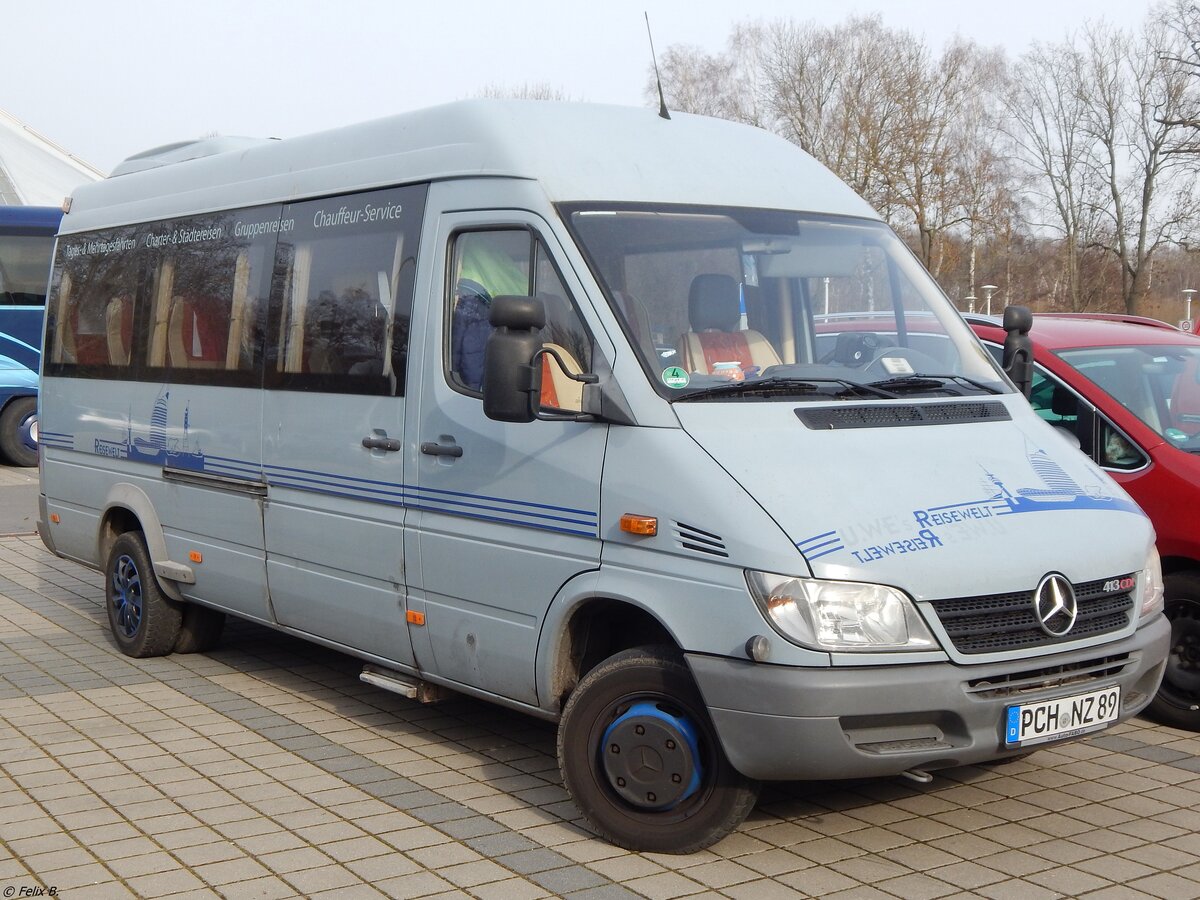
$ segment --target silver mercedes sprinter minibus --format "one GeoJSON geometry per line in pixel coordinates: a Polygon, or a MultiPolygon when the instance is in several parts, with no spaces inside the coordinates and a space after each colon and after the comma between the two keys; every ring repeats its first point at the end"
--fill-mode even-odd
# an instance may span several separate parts
{"type": "Polygon", "coordinates": [[[52,278],[41,389],[41,537],[53,552],[102,570],[115,645],[132,657],[200,651],[216,641],[225,615],[239,616],[361,657],[366,681],[422,699],[447,688],[558,722],[563,781],[593,829],[623,847],[682,853],[709,845],[736,827],[755,804],[758,781],[928,774],[1076,737],[1134,716],[1155,694],[1168,648],[1160,569],[1149,522],[1121,489],[1038,418],[904,245],[863,200],[803,152],[772,134],[728,122],[635,109],[543,102],[468,101],[287,141],[214,139],[162,148],[127,159],[107,180],[78,188],[61,228],[52,278]]]}

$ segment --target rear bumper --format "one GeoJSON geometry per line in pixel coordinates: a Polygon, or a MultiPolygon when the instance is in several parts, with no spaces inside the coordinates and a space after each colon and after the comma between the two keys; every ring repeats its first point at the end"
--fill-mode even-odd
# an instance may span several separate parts
{"type": "Polygon", "coordinates": [[[1026,748],[1004,746],[1005,709],[1015,704],[1069,696],[1112,685],[1121,687],[1122,706],[1119,721],[1134,716],[1151,701],[1161,680],[1169,648],[1170,625],[1161,614],[1122,642],[999,665],[966,667],[946,663],[852,668],[801,669],[693,654],[686,656],[704,697],[725,752],[736,769],[749,777],[767,780],[816,780],[895,775],[910,769],[936,769],[982,762],[1022,752],[1026,748]],[[1045,687],[1016,691],[999,686],[1009,679],[1044,679],[1045,687]],[[1066,677],[1049,672],[1059,666],[1091,668],[1093,675],[1066,677]]]}
{"type": "Polygon", "coordinates": [[[51,533],[48,510],[47,498],[45,493],[40,493],[38,498],[39,512],[37,527],[38,533],[43,543],[51,553],[58,555],[51,533]]]}

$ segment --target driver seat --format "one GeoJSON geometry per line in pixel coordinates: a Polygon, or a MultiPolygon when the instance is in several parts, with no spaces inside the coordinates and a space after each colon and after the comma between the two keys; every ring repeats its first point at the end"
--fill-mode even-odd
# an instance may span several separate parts
{"type": "Polygon", "coordinates": [[[686,371],[711,374],[716,363],[737,362],[744,370],[756,366],[761,370],[781,363],[779,356],[768,340],[758,330],[737,330],[740,316],[739,285],[732,276],[721,274],[700,274],[693,279],[689,293],[689,319],[691,330],[680,337],[679,352],[686,371]]]}

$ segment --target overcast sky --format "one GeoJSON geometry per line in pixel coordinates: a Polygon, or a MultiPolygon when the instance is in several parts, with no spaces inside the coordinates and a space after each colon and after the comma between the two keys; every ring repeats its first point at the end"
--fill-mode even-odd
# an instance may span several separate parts
{"type": "Polygon", "coordinates": [[[477,95],[485,87],[546,83],[577,100],[642,106],[649,56],[643,13],[648,10],[659,55],[671,44],[690,44],[714,51],[722,49],[734,22],[780,18],[836,24],[852,14],[880,13],[885,24],[914,32],[936,49],[956,33],[1018,56],[1035,40],[1059,41],[1086,19],[1103,19],[1126,28],[1139,25],[1151,5],[1145,0],[907,0],[844,0],[840,3],[769,0],[613,0],[538,2],[531,0],[218,0],[144,0],[8,0],[0,4],[0,107],[83,160],[106,172],[125,157],[158,145],[210,134],[287,137],[477,95]]]}

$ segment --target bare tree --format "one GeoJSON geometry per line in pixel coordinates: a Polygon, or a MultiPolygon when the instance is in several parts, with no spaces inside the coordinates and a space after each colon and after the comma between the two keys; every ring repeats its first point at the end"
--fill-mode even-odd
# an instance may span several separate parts
{"type": "Polygon", "coordinates": [[[1192,88],[1187,99],[1182,105],[1178,116],[1172,120],[1165,120],[1162,124],[1178,126],[1176,144],[1167,152],[1200,157],[1200,4],[1191,0],[1176,0],[1165,8],[1163,12],[1165,23],[1178,39],[1177,55],[1172,56],[1173,49],[1165,51],[1168,61],[1176,63],[1192,82],[1192,88]]]}
{"type": "Polygon", "coordinates": [[[1196,173],[1187,171],[1180,157],[1169,153],[1191,86],[1186,70],[1177,63],[1177,37],[1159,15],[1152,14],[1136,37],[1102,25],[1088,25],[1083,34],[1084,71],[1080,86],[1088,99],[1084,123],[1100,149],[1097,171],[1102,175],[1109,197],[1103,209],[1107,222],[1107,239],[1102,245],[1113,255],[1121,268],[1121,289],[1126,311],[1135,314],[1149,287],[1154,253],[1165,244],[1181,240],[1191,228],[1196,218],[1196,173]]]}
{"type": "Polygon", "coordinates": [[[945,234],[965,226],[977,228],[986,223],[981,214],[1002,198],[995,196],[1000,184],[1001,155],[995,151],[999,97],[1006,74],[1006,62],[1000,50],[986,51],[969,41],[954,40],[936,62],[922,52],[919,65],[900,86],[906,125],[892,135],[898,145],[893,155],[897,165],[892,176],[894,197],[907,212],[916,231],[920,258],[935,277],[941,276],[945,234]]]}
{"type": "Polygon", "coordinates": [[[560,88],[555,87],[547,82],[527,82],[520,85],[507,85],[492,83],[481,89],[477,95],[482,98],[568,101],[574,99],[560,88]]]}
{"type": "MultiPolygon", "coordinates": [[[[672,110],[712,116],[762,127],[770,126],[760,105],[763,96],[761,55],[764,35],[763,26],[754,23],[735,26],[724,51],[712,54],[690,45],[673,45],[663,53],[659,67],[667,108],[672,110]]],[[[657,103],[658,88],[652,69],[643,93],[646,98],[657,103]]]]}
{"type": "Polygon", "coordinates": [[[851,19],[831,29],[811,23],[776,22],[763,32],[762,66],[775,130],[822,161],[890,220],[896,211],[895,174],[899,150],[895,136],[905,127],[907,89],[918,77],[924,49],[910,33],[885,28],[878,16],[851,19]]]}
{"type": "MultiPolygon", "coordinates": [[[[835,26],[785,20],[740,24],[719,53],[677,46],[663,54],[661,68],[668,107],[759,125],[797,144],[835,172],[910,240],[923,263],[943,284],[973,292],[979,279],[1003,285],[1007,301],[1039,297],[1058,309],[1112,308],[1117,302],[1134,312],[1150,287],[1155,254],[1169,243],[1198,242],[1200,142],[1200,0],[1163,0],[1137,36],[1094,24],[1059,44],[1035,46],[1012,69],[1002,53],[958,39],[935,55],[918,36],[886,26],[880,16],[852,17],[835,26]]],[[[646,97],[657,107],[657,88],[651,72],[646,97]]]]}
{"type": "Polygon", "coordinates": [[[1078,311],[1085,309],[1081,269],[1084,250],[1096,237],[1098,211],[1103,199],[1104,184],[1097,161],[1098,145],[1085,123],[1089,101],[1082,84],[1085,67],[1084,54],[1070,42],[1052,45],[1036,44],[1016,63],[1011,90],[1007,96],[1008,132],[1014,142],[1017,160],[1029,177],[1030,216],[1035,226],[1058,235],[1061,242],[1065,297],[1069,310],[1078,311]]]}

